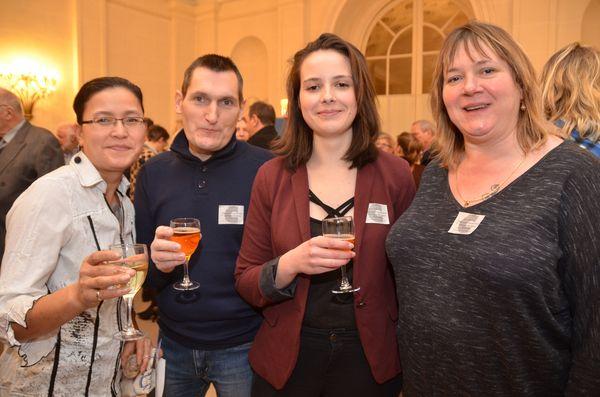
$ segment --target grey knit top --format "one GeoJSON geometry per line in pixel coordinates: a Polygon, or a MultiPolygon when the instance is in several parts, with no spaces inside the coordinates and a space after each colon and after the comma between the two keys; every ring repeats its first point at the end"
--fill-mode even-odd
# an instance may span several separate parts
{"type": "Polygon", "coordinates": [[[387,251],[394,268],[399,308],[398,340],[404,377],[404,397],[423,396],[600,396],[600,161],[571,142],[564,142],[499,193],[480,204],[464,208],[454,199],[448,186],[447,170],[435,164],[428,166],[413,204],[392,227],[386,242],[387,251]],[[448,233],[460,211],[485,217],[474,230],[465,222],[461,231],[473,230],[470,234],[448,233]]]}

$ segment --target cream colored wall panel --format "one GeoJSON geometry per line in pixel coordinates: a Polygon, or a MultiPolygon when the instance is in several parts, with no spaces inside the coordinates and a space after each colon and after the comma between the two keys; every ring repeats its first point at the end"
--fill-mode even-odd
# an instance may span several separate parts
{"type": "MultiPolygon", "coordinates": [[[[408,131],[413,120],[415,120],[414,115],[415,100],[414,96],[408,95],[391,95],[387,96],[378,96],[378,106],[381,122],[382,131],[389,133],[394,137],[404,131],[408,131]]],[[[429,117],[420,117],[424,119],[429,117]]]]}
{"type": "Polygon", "coordinates": [[[171,101],[169,106],[170,116],[169,124],[164,126],[170,131],[174,131],[178,125],[177,120],[178,116],[174,113],[174,96],[176,91],[181,89],[184,71],[199,55],[196,44],[196,21],[192,12],[179,9],[174,11],[170,23],[170,41],[171,53],[170,57],[171,65],[170,88],[167,96],[171,101]]]}
{"type": "Polygon", "coordinates": [[[196,31],[194,21],[183,19],[177,19],[172,22],[172,42],[173,50],[174,76],[175,86],[179,89],[183,79],[183,74],[186,68],[197,58],[204,54],[197,51],[194,39],[196,31]]]}
{"type": "Polygon", "coordinates": [[[172,122],[171,115],[173,108],[173,94],[171,90],[171,80],[170,21],[167,16],[162,16],[152,12],[147,12],[134,8],[130,8],[119,2],[109,2],[107,6],[106,16],[107,24],[107,68],[106,73],[110,75],[116,75],[129,79],[140,86],[144,94],[144,103],[147,116],[151,118],[157,123],[169,128],[172,122]]]}
{"type": "Polygon", "coordinates": [[[81,84],[94,78],[105,75],[107,66],[106,59],[106,0],[77,0],[77,10],[78,32],[79,43],[78,47],[79,53],[80,73],[79,75],[81,84]]]}
{"type": "MultiPolygon", "coordinates": [[[[310,0],[306,2],[306,32],[309,40],[316,38],[322,33],[327,32],[334,32],[339,31],[336,27],[336,23],[340,20],[339,16],[341,12],[347,4],[347,0],[334,0],[330,1],[316,0],[310,0]]],[[[372,0],[362,0],[361,7],[367,5],[377,2],[372,0]]]]}
{"type": "Polygon", "coordinates": [[[514,7],[515,16],[513,37],[520,43],[536,69],[539,71],[547,59],[550,49],[550,43],[554,41],[556,33],[554,25],[550,26],[549,21],[555,21],[556,17],[557,4],[557,0],[534,0],[530,1],[516,1],[514,7]]]}
{"type": "Polygon", "coordinates": [[[549,56],[557,50],[570,42],[580,40],[581,36],[581,25],[584,11],[590,0],[542,0],[520,1],[515,0],[513,9],[514,21],[513,35],[523,47],[536,69],[540,71],[549,56]]]}
{"type": "Polygon", "coordinates": [[[199,54],[212,53],[217,52],[217,4],[216,0],[206,0],[201,2],[200,2],[196,8],[196,50],[199,54]]]}
{"type": "Polygon", "coordinates": [[[0,64],[11,63],[17,59],[28,58],[58,72],[59,78],[57,90],[48,97],[37,102],[33,111],[33,123],[52,130],[64,120],[74,120],[74,115],[71,107],[74,94],[74,69],[78,68],[74,65],[73,53],[76,46],[74,16],[75,5],[72,0],[1,0],[0,5],[0,64]]]}
{"type": "Polygon", "coordinates": [[[458,1],[464,5],[470,4],[473,10],[476,19],[495,24],[502,27],[509,32],[512,32],[513,8],[513,4],[514,0],[454,0],[458,1]]]}
{"type": "Polygon", "coordinates": [[[582,42],[588,45],[592,45],[599,49],[600,49],[600,0],[591,0],[589,3],[585,11],[581,26],[581,38],[582,42]]]}
{"type": "MultiPolygon", "coordinates": [[[[556,50],[563,47],[572,42],[581,40],[582,29],[581,28],[583,20],[589,0],[581,0],[577,1],[567,0],[560,0],[557,5],[557,13],[555,21],[549,21],[550,26],[554,25],[556,30],[556,36],[550,46],[548,57],[556,50]]],[[[598,19],[596,19],[594,25],[598,26],[598,19]]],[[[598,3],[600,8],[600,0],[593,0],[598,3]]]]}
{"type": "MultiPolygon", "coordinates": [[[[273,87],[277,87],[281,76],[272,69],[276,66],[275,62],[278,48],[278,37],[277,12],[275,8],[265,9],[264,13],[248,12],[245,17],[240,13],[227,13],[227,18],[223,19],[219,18],[217,30],[217,52],[226,56],[232,56],[236,50],[241,52],[237,54],[243,56],[243,79],[248,82],[244,90],[244,96],[257,98],[267,101],[277,108],[276,98],[272,95],[273,87]],[[244,40],[250,40],[245,43],[259,42],[263,44],[258,46],[260,53],[256,54],[256,60],[250,61],[248,53],[238,45],[244,46],[244,40]],[[264,70],[269,76],[264,78],[264,70]]],[[[249,8],[252,3],[245,3],[249,8]]],[[[240,8],[244,3],[240,1],[240,8]]]]}
{"type": "Polygon", "coordinates": [[[309,41],[317,37],[308,37],[306,30],[306,17],[307,13],[304,1],[289,1],[279,0],[280,4],[278,10],[278,49],[276,63],[272,65],[273,75],[278,76],[276,80],[272,81],[270,90],[273,105],[278,115],[281,115],[280,100],[287,97],[286,90],[286,80],[291,66],[290,61],[296,52],[306,46],[309,41]]]}
{"type": "Polygon", "coordinates": [[[262,41],[255,37],[246,37],[236,44],[232,51],[231,56],[239,69],[244,79],[244,96],[248,103],[252,103],[258,100],[265,101],[269,101],[268,89],[269,85],[268,78],[268,68],[269,60],[266,46],[262,41]]]}
{"type": "Polygon", "coordinates": [[[219,19],[222,21],[230,19],[246,18],[250,18],[274,11],[282,0],[250,0],[252,1],[244,0],[224,0],[218,1],[218,9],[219,19]]]}

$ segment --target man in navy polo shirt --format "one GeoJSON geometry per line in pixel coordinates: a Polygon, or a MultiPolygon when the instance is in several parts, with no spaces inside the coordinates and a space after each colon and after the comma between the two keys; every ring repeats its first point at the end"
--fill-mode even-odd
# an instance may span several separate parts
{"type": "Polygon", "coordinates": [[[242,300],[235,291],[233,273],[242,238],[243,226],[248,207],[252,184],[258,168],[272,156],[268,151],[252,146],[235,138],[236,123],[241,116],[243,104],[243,81],[239,71],[231,59],[213,54],[198,57],[186,70],[181,90],[176,93],[176,112],[181,115],[183,126],[171,145],[171,151],[159,154],[148,161],[139,172],[135,194],[136,224],[139,242],[152,243],[148,284],[158,290],[159,324],[166,367],[165,396],[204,396],[210,384],[214,384],[219,396],[230,397],[250,396],[252,373],[246,356],[261,321],[259,314],[242,300]],[[173,284],[182,280],[184,255],[177,243],[169,240],[174,231],[168,226],[171,219],[182,217],[199,218],[203,236],[189,263],[190,279],[200,283],[200,287],[192,291],[175,291],[173,284]]]}

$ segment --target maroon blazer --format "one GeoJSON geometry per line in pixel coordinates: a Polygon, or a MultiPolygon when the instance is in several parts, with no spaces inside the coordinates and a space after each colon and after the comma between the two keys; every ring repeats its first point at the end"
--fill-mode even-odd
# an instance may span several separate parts
{"type": "MultiPolygon", "coordinates": [[[[254,183],[242,244],[235,271],[236,287],[241,296],[254,306],[263,308],[264,319],[249,354],[250,363],[257,373],[278,389],[283,388],[295,367],[299,351],[300,333],[308,295],[310,275],[298,275],[294,297],[277,303],[270,301],[259,286],[263,265],[310,239],[308,184],[306,167],[300,167],[294,172],[286,169],[282,158],[276,158],[264,164],[259,170],[254,183]]],[[[382,383],[396,376],[400,371],[396,332],[398,314],[392,270],[386,256],[384,244],[389,228],[410,204],[415,193],[415,187],[408,163],[381,151],[376,161],[361,168],[357,175],[354,210],[356,243],[353,270],[353,283],[361,288],[354,296],[355,317],[361,342],[376,382],[382,383]],[[387,205],[389,224],[365,223],[370,202],[387,205]]]]}

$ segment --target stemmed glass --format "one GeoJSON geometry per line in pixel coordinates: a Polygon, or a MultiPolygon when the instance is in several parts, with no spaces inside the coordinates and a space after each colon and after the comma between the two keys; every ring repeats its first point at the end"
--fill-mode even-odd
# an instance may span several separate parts
{"type": "MultiPolygon", "coordinates": [[[[354,244],[355,240],[354,225],[352,216],[344,216],[342,217],[327,218],[322,221],[322,228],[323,236],[333,238],[342,239],[354,244]]],[[[360,290],[360,286],[356,288],[351,285],[347,276],[346,265],[342,265],[340,268],[341,272],[341,281],[339,289],[330,291],[335,294],[339,294],[352,293],[360,290]]]]}
{"type": "Polygon", "coordinates": [[[120,259],[110,263],[130,268],[135,270],[135,274],[129,281],[127,285],[131,290],[123,296],[127,304],[127,328],[114,334],[114,338],[123,341],[130,341],[139,339],[144,337],[144,333],[134,327],[132,319],[132,307],[133,299],[135,295],[141,287],[146,277],[148,269],[148,255],[146,245],[142,244],[133,244],[129,243],[121,244],[111,245],[109,249],[114,252],[120,254],[120,259]]]}
{"type": "Polygon", "coordinates": [[[174,229],[174,233],[171,240],[180,244],[182,250],[185,255],[184,270],[183,280],[174,284],[174,289],[182,291],[194,290],[200,287],[198,282],[190,281],[188,269],[189,259],[196,249],[201,239],[200,230],[200,220],[193,218],[175,218],[170,221],[170,227],[174,229]]]}

